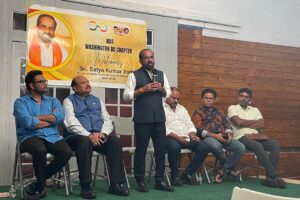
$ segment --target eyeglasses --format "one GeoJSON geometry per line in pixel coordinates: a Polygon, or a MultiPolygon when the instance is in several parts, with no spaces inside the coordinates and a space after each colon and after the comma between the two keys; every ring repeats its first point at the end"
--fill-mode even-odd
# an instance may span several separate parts
{"type": "Polygon", "coordinates": [[[33,82],[34,83],[44,84],[48,84],[48,80],[42,80],[33,82]]]}

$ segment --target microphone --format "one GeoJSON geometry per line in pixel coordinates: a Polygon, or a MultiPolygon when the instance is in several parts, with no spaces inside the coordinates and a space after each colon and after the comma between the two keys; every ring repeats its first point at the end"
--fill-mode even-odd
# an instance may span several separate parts
{"type": "Polygon", "coordinates": [[[157,74],[157,70],[154,68],[152,71],[152,82],[156,82],[157,80],[158,75],[157,74]]]}

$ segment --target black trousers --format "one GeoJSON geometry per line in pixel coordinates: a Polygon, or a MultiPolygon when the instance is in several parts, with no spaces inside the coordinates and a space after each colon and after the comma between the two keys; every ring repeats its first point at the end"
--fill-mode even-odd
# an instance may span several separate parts
{"type": "Polygon", "coordinates": [[[280,151],[280,147],[279,143],[274,140],[269,139],[269,140],[262,141],[258,141],[252,140],[248,138],[244,136],[238,140],[243,143],[245,145],[246,149],[254,152],[260,164],[265,168],[266,174],[268,176],[274,178],[277,174],[277,168],[279,157],[280,151]],[[265,151],[266,150],[270,152],[269,157],[265,151]]]}
{"type": "Polygon", "coordinates": [[[165,143],[166,133],[165,123],[134,123],[135,139],[136,149],[134,157],[134,175],[137,182],[144,181],[145,171],[145,158],[148,145],[150,138],[152,139],[154,148],[154,153],[156,166],[155,173],[156,171],[155,179],[160,182],[164,179],[165,159],[165,143]]]}
{"type": "Polygon", "coordinates": [[[20,145],[20,149],[21,153],[27,152],[32,155],[32,160],[35,173],[37,181],[37,189],[39,192],[43,191],[46,185],[46,179],[49,178],[61,169],[68,161],[72,155],[72,152],[69,146],[62,140],[55,143],[51,143],[45,140],[38,137],[32,137],[27,139],[20,145]],[[47,165],[47,153],[50,153],[55,156],[53,160],[47,165]]]}
{"type": "Polygon", "coordinates": [[[75,151],[79,173],[79,177],[81,186],[92,183],[92,174],[91,170],[92,160],[92,151],[96,151],[102,154],[106,155],[109,168],[109,172],[111,184],[117,184],[124,183],[126,180],[124,172],[124,168],[122,156],[122,149],[119,138],[115,136],[107,136],[107,142],[99,146],[94,147],[91,141],[87,136],[78,135],[74,135],[66,139],[66,142],[69,144],[73,151],[75,151]]]}

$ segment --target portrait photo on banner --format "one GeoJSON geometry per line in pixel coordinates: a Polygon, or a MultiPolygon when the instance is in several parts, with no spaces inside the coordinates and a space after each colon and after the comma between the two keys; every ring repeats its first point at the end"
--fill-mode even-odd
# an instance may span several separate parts
{"type": "Polygon", "coordinates": [[[71,79],[77,75],[85,75],[95,86],[106,87],[120,87],[126,82],[128,74],[140,67],[138,56],[139,51],[146,47],[146,26],[145,21],[136,19],[121,18],[116,16],[102,15],[80,11],[41,6],[39,5],[33,5],[28,8],[27,23],[27,60],[26,71],[37,69],[43,71],[45,76],[52,85],[69,85],[71,79]]]}
{"type": "Polygon", "coordinates": [[[71,32],[71,30],[65,21],[60,17],[50,12],[44,11],[39,11],[32,14],[29,13],[28,23],[29,27],[28,36],[28,60],[30,65],[36,68],[56,68],[64,64],[68,57],[71,57],[72,48],[74,48],[73,43],[73,38],[71,32]]]}

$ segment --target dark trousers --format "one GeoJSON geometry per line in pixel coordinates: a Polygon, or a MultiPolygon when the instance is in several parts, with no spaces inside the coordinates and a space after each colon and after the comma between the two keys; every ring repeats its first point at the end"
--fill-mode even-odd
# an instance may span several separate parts
{"type": "Polygon", "coordinates": [[[170,165],[171,171],[171,178],[173,179],[177,177],[178,175],[178,163],[180,155],[181,149],[187,148],[192,150],[195,154],[193,158],[187,167],[185,171],[189,174],[193,174],[202,164],[204,160],[207,156],[210,150],[209,146],[207,143],[201,142],[197,143],[193,141],[192,141],[186,145],[181,144],[180,142],[175,139],[170,137],[166,137],[166,146],[168,153],[168,160],[170,165]]]}
{"type": "Polygon", "coordinates": [[[247,150],[253,151],[255,155],[256,155],[259,162],[265,169],[266,173],[266,175],[273,178],[277,175],[276,169],[277,169],[278,160],[279,160],[280,147],[279,143],[271,139],[263,141],[258,141],[252,140],[248,138],[244,135],[243,137],[238,140],[243,143],[245,146],[247,150]],[[265,150],[269,151],[269,157],[265,151],[265,150]]]}
{"type": "Polygon", "coordinates": [[[106,155],[107,160],[109,168],[109,172],[111,184],[116,184],[123,183],[126,181],[124,172],[124,168],[122,156],[122,149],[119,138],[115,136],[107,136],[107,142],[99,146],[93,146],[91,140],[86,136],[79,135],[75,135],[66,139],[66,142],[69,144],[73,151],[75,151],[77,162],[79,173],[79,177],[81,186],[92,183],[92,174],[91,170],[92,160],[92,151],[96,151],[102,154],[106,155]]]}
{"type": "Polygon", "coordinates": [[[32,137],[27,139],[20,145],[20,149],[21,153],[26,152],[30,153],[32,155],[33,169],[34,167],[35,174],[37,181],[37,189],[39,192],[43,191],[46,185],[46,179],[49,178],[61,169],[68,161],[72,155],[72,152],[69,146],[62,140],[55,143],[51,143],[43,139],[36,137],[32,137]],[[54,155],[54,159],[47,165],[47,153],[54,155]]]}
{"type": "Polygon", "coordinates": [[[152,139],[154,148],[154,152],[156,168],[155,170],[156,174],[155,177],[156,181],[160,182],[164,179],[165,159],[165,141],[166,133],[165,123],[134,123],[135,139],[136,149],[134,157],[134,174],[136,181],[140,182],[144,181],[145,171],[145,158],[148,145],[150,138],[152,139]]]}

